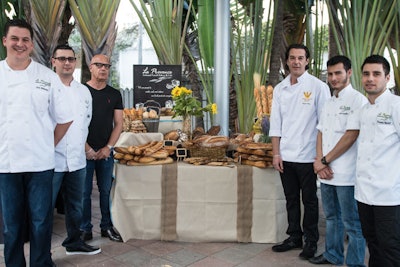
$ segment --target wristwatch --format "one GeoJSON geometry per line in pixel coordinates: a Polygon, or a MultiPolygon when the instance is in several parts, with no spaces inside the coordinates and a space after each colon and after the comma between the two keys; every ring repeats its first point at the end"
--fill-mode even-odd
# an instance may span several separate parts
{"type": "Polygon", "coordinates": [[[111,150],[109,151],[113,151],[114,147],[110,145],[107,145],[107,147],[111,150]]]}
{"type": "Polygon", "coordinates": [[[321,158],[321,163],[325,165],[329,165],[329,161],[328,163],[325,156],[321,158]]]}

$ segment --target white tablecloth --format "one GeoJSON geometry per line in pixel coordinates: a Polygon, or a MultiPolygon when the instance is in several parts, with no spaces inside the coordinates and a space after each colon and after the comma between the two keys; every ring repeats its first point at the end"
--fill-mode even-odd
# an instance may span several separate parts
{"type": "MultiPolygon", "coordinates": [[[[237,219],[238,215],[238,167],[230,167],[196,166],[180,162],[177,166],[176,206],[176,217],[176,236],[174,240],[195,242],[199,241],[225,241],[229,242],[238,241],[237,219]]],[[[164,202],[169,200],[162,196],[162,165],[144,166],[128,166],[116,164],[115,170],[116,180],[113,186],[111,212],[114,225],[120,233],[124,241],[131,239],[162,239],[163,218],[161,218],[162,206],[175,208],[173,204],[164,202]]],[[[274,243],[284,240],[286,236],[287,223],[284,194],[278,173],[272,169],[262,169],[254,167],[248,167],[252,169],[252,196],[250,196],[252,206],[250,226],[251,230],[251,239],[247,242],[274,243]]]]}

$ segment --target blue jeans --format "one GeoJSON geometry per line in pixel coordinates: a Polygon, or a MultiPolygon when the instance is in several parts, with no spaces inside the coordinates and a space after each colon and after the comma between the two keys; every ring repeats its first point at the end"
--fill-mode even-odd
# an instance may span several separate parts
{"type": "Polygon", "coordinates": [[[101,216],[100,227],[103,231],[112,228],[112,224],[110,210],[110,194],[112,183],[112,178],[114,162],[112,154],[108,158],[100,160],[87,160],[86,175],[83,198],[83,216],[81,225],[80,229],[86,232],[91,232],[93,227],[91,223],[91,196],[93,184],[93,179],[94,171],[96,172],[96,176],[97,184],[100,196],[100,206],[101,216]]]}
{"type": "Polygon", "coordinates": [[[67,234],[67,238],[63,241],[62,246],[72,248],[79,246],[82,242],[80,238],[80,225],[82,221],[83,201],[83,194],[84,186],[86,175],[86,168],[85,168],[71,172],[55,172],[53,180],[53,190],[52,205],[53,209],[54,209],[57,198],[58,193],[61,188],[61,193],[64,201],[65,213],[65,219],[67,234]]]}
{"type": "Polygon", "coordinates": [[[27,222],[29,224],[30,232],[30,267],[39,267],[52,266],[51,253],[50,255],[52,228],[52,205],[51,207],[53,170],[46,170],[48,171],[21,173],[0,173],[0,194],[4,227],[4,256],[6,266],[19,267],[25,267],[26,263],[24,255],[24,243],[23,230],[27,222]],[[30,218],[26,221],[25,215],[27,210],[30,218]]]}
{"type": "Polygon", "coordinates": [[[366,243],[362,234],[361,225],[358,214],[357,203],[354,197],[354,186],[334,186],[321,183],[321,196],[323,208],[326,218],[326,233],[324,257],[330,262],[335,265],[342,265],[344,262],[344,236],[347,232],[348,239],[348,243],[346,259],[346,266],[365,266],[364,262],[366,243]]]}

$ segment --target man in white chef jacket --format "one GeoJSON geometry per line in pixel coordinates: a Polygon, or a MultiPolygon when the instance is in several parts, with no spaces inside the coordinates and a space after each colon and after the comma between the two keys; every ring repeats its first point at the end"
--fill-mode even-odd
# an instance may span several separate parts
{"type": "Polygon", "coordinates": [[[83,255],[92,255],[100,253],[101,249],[97,247],[89,245],[80,239],[80,225],[82,221],[83,211],[83,193],[86,174],[86,164],[85,145],[92,114],[92,97],[87,87],[74,80],[73,75],[76,65],[76,59],[74,50],[69,45],[58,45],[54,50],[52,58],[52,65],[63,84],[65,92],[73,109],[74,120],[67,132],[55,148],[55,169],[53,181],[53,197],[52,202],[54,208],[57,197],[59,191],[63,198],[67,236],[62,244],[66,249],[66,255],[73,255],[80,254],[83,255]]]}
{"type": "Polygon", "coordinates": [[[30,233],[30,247],[29,262],[30,266],[44,267],[53,265],[50,252],[51,248],[52,222],[52,182],[54,167],[54,147],[62,138],[72,122],[71,110],[62,93],[62,85],[56,74],[49,69],[31,59],[30,55],[34,48],[32,27],[24,20],[14,19],[6,23],[2,41],[7,53],[7,58],[0,62],[0,173],[0,194],[3,220],[4,224],[4,257],[6,266],[25,266],[23,231],[25,223],[29,223],[30,233]],[[28,221],[24,218],[27,210],[28,221]]]}
{"type": "Polygon", "coordinates": [[[358,150],[355,191],[355,197],[358,202],[358,208],[363,234],[367,242],[370,256],[369,261],[369,267],[394,266],[400,266],[400,136],[400,97],[393,94],[386,88],[390,78],[390,66],[387,60],[379,55],[373,55],[366,58],[362,66],[362,84],[367,94],[368,103],[363,106],[358,117],[360,129],[358,140],[358,150]]]}

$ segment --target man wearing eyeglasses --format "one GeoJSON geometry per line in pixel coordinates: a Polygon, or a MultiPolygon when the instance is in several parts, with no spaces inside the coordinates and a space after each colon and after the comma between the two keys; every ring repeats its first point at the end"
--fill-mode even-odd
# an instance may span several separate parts
{"type": "Polygon", "coordinates": [[[52,204],[54,209],[58,193],[61,188],[61,193],[63,197],[65,209],[65,221],[67,233],[67,237],[62,244],[66,249],[66,254],[69,255],[81,254],[86,255],[93,255],[101,252],[101,248],[90,246],[80,239],[80,226],[82,219],[82,213],[83,207],[82,202],[86,171],[85,143],[88,133],[88,129],[92,114],[92,97],[87,87],[78,82],[73,79],[73,75],[76,65],[75,53],[71,47],[67,45],[60,45],[55,48],[51,62],[56,72],[64,86],[66,96],[73,110],[74,121],[63,138],[55,148],[55,161],[56,163],[53,181],[53,193],[52,204]]]}
{"type": "Polygon", "coordinates": [[[108,57],[104,55],[98,54],[93,57],[89,67],[91,74],[91,79],[85,84],[89,89],[92,96],[93,113],[91,122],[89,126],[89,133],[85,147],[87,163],[86,172],[86,177],[83,201],[83,220],[81,224],[82,238],[85,241],[93,239],[92,230],[93,226],[91,223],[91,195],[93,183],[93,175],[96,171],[96,178],[100,196],[100,208],[102,217],[100,222],[101,236],[106,237],[113,241],[122,242],[121,236],[114,230],[111,219],[109,201],[112,182],[112,176],[114,163],[113,156],[113,146],[117,141],[122,130],[123,115],[123,110],[122,97],[120,92],[107,84],[111,65],[108,57]]]}

